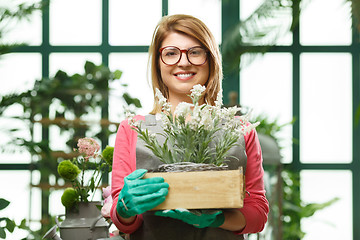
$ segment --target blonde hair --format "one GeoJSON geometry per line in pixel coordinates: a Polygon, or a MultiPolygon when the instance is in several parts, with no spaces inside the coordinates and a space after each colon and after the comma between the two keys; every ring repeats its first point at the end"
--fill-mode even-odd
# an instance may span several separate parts
{"type": "Polygon", "coordinates": [[[205,84],[206,88],[201,101],[214,106],[217,95],[221,89],[221,82],[223,77],[221,61],[221,57],[218,45],[217,45],[214,37],[206,25],[200,20],[190,15],[178,14],[176,15],[166,16],[162,18],[155,29],[149,49],[149,57],[148,66],[150,66],[152,87],[155,101],[151,114],[159,113],[161,111],[161,107],[156,100],[155,95],[155,89],[158,88],[167,99],[169,96],[168,90],[161,78],[159,59],[159,50],[163,41],[168,35],[169,33],[174,32],[181,33],[196,39],[210,52],[208,60],[209,62],[209,78],[205,84]]]}

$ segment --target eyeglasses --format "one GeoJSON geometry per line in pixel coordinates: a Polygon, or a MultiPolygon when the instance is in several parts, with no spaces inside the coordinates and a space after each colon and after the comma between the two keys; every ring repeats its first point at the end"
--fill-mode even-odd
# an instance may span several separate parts
{"type": "Polygon", "coordinates": [[[199,66],[204,64],[207,60],[207,51],[205,48],[198,46],[192,47],[188,49],[181,50],[177,47],[173,46],[165,46],[167,47],[160,48],[160,57],[163,63],[170,66],[174,65],[180,62],[182,55],[182,53],[186,53],[187,60],[193,65],[199,66]]]}

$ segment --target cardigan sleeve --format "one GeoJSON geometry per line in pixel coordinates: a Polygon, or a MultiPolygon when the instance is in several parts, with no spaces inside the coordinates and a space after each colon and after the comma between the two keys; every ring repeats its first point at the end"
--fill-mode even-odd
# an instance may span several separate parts
{"type": "Polygon", "coordinates": [[[269,209],[269,204],[265,196],[264,180],[263,179],[264,172],[262,164],[263,162],[261,149],[259,140],[256,132],[257,131],[253,130],[245,136],[245,146],[247,157],[247,163],[245,175],[245,182],[246,190],[249,194],[245,193],[244,207],[240,209],[246,220],[246,226],[242,231],[236,232],[237,234],[256,233],[262,231],[267,221],[269,209]]]}
{"type": "MultiPolygon", "coordinates": [[[[137,230],[141,225],[143,220],[142,215],[137,215],[135,221],[129,224],[122,223],[118,217],[116,207],[118,200],[118,196],[124,184],[124,178],[135,170],[136,170],[136,148],[137,134],[128,124],[128,120],[123,120],[120,125],[116,137],[113,158],[112,176],[111,183],[111,192],[113,200],[113,204],[111,208],[110,215],[112,221],[119,230],[124,233],[131,233],[137,230]]],[[[142,119],[139,115],[138,119],[142,119]]]]}

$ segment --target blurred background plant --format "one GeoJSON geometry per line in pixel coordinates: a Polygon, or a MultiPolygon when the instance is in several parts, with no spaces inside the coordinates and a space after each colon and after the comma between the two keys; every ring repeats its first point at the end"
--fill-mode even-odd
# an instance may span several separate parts
{"type": "MultiPolygon", "coordinates": [[[[110,134],[115,133],[117,124],[108,120],[108,111],[109,83],[117,80],[124,91],[118,102],[126,106],[133,105],[133,108],[141,108],[141,103],[137,98],[133,98],[126,90],[127,85],[120,81],[122,73],[120,70],[110,71],[110,69],[102,64],[96,65],[88,60],[84,65],[84,72],[71,75],[59,69],[53,77],[36,80],[32,88],[24,92],[15,92],[0,96],[0,117],[8,123],[2,125],[0,130],[8,137],[0,146],[0,152],[9,154],[22,152],[31,153],[31,162],[29,166],[30,175],[39,172],[40,176],[39,182],[29,182],[30,189],[36,188],[41,190],[41,216],[40,223],[34,226],[42,226],[34,231],[33,224],[37,222],[29,215],[29,219],[23,219],[19,224],[7,217],[1,218],[0,237],[5,237],[6,230],[10,233],[17,228],[27,231],[25,239],[41,239],[48,229],[55,224],[54,217],[49,214],[49,197],[51,192],[68,187],[57,173],[57,164],[62,160],[75,157],[75,153],[71,152],[79,138],[89,135],[99,140],[102,146],[106,146],[110,134]],[[55,178],[55,184],[50,182],[50,178],[55,178]],[[52,138],[54,134],[59,136],[52,138]]],[[[26,42],[8,42],[2,41],[20,21],[29,20],[31,15],[45,9],[50,2],[46,0],[33,3],[24,2],[6,7],[6,4],[0,6],[0,59],[5,54],[11,53],[13,49],[26,45],[26,42]]],[[[106,184],[108,180],[108,168],[102,172],[103,183],[106,184]]],[[[1,209],[5,209],[11,202],[1,199],[1,209]]]]}
{"type": "MultiPolygon", "coordinates": [[[[306,218],[310,218],[318,211],[330,206],[339,200],[339,198],[334,198],[322,203],[305,202],[301,200],[300,193],[300,173],[293,169],[291,165],[283,165],[280,161],[277,163],[273,161],[270,162],[265,158],[269,155],[265,152],[268,148],[263,145],[268,142],[262,141],[264,135],[269,137],[274,140],[278,147],[279,152],[282,148],[283,139],[279,134],[283,128],[293,124],[297,120],[294,118],[291,122],[283,124],[279,123],[278,119],[271,119],[267,116],[263,114],[257,116],[253,116],[251,122],[260,122],[256,129],[259,135],[260,143],[262,144],[263,152],[265,175],[265,185],[270,206],[270,211],[266,228],[263,232],[256,234],[257,239],[279,239],[294,240],[303,239],[306,234],[299,223],[306,218]]],[[[291,139],[296,145],[298,139],[291,139]]]]}
{"type": "MultiPolygon", "coordinates": [[[[64,188],[69,186],[58,184],[60,177],[57,172],[58,161],[74,157],[72,150],[76,145],[78,139],[87,136],[92,136],[100,141],[102,146],[106,146],[109,135],[115,133],[118,123],[110,122],[107,118],[107,105],[109,90],[108,84],[115,80],[119,80],[121,76],[121,70],[111,71],[107,67],[87,61],[84,66],[84,73],[69,76],[66,72],[59,70],[52,78],[37,80],[32,89],[22,93],[3,96],[0,101],[0,116],[17,123],[17,127],[3,126],[2,131],[7,133],[10,139],[0,147],[3,152],[26,151],[32,154],[31,170],[39,170],[41,175],[40,183],[31,185],[42,189],[42,228],[44,233],[49,229],[48,224],[52,222],[48,213],[48,197],[52,189],[64,188]],[[50,128],[55,128],[59,131],[56,143],[50,141],[50,128]],[[42,127],[42,137],[39,141],[33,135],[35,127],[42,127]],[[21,113],[15,115],[8,110],[15,105],[22,108],[21,113]],[[56,185],[49,185],[50,176],[55,177],[56,185]]],[[[137,107],[141,107],[140,101],[125,92],[122,100],[124,105],[133,105],[137,107]]],[[[105,170],[103,179],[106,183],[109,179],[105,170]]],[[[127,85],[123,85],[124,90],[127,85]]]]}
{"type": "MultiPolygon", "coordinates": [[[[230,27],[227,33],[221,48],[224,61],[224,69],[228,71],[237,70],[240,65],[240,68],[244,67],[251,63],[256,58],[267,52],[272,48],[287,34],[294,31],[298,26],[300,13],[312,1],[308,0],[264,0],[256,9],[252,14],[245,19],[230,27]],[[295,15],[293,13],[293,7],[299,8],[299,12],[295,15]]],[[[360,4],[358,0],[344,0],[343,4],[351,3],[351,13],[348,14],[349,18],[353,18],[353,24],[355,28],[360,29],[360,4]]],[[[224,0],[228,1],[232,0],[224,0]]]]}
{"type": "Polygon", "coordinates": [[[10,53],[13,48],[21,46],[27,44],[23,42],[9,43],[3,42],[4,36],[10,32],[12,27],[22,20],[29,20],[29,16],[35,12],[39,11],[49,4],[48,0],[44,0],[46,1],[42,1],[35,3],[20,3],[13,8],[11,8],[4,6],[0,6],[0,56],[7,53],[10,53]]]}
{"type": "MultiPolygon", "coordinates": [[[[226,80],[237,79],[239,71],[249,65],[256,59],[261,57],[270,50],[274,49],[287,34],[298,30],[298,26],[300,14],[307,6],[312,1],[306,0],[265,0],[245,19],[241,20],[236,24],[229,27],[223,40],[221,47],[223,59],[224,75],[226,80]],[[295,7],[296,11],[292,11],[295,7]]],[[[282,164],[279,159],[278,164],[270,163],[265,163],[265,169],[268,175],[267,192],[270,203],[270,210],[268,226],[261,234],[255,234],[257,239],[303,239],[306,233],[302,231],[301,224],[302,220],[312,217],[316,212],[325,208],[337,202],[340,198],[334,198],[321,203],[308,203],[301,200],[300,193],[300,171],[290,164],[282,164]]],[[[295,118],[290,122],[285,124],[281,123],[276,119],[272,119],[265,115],[259,115],[250,120],[254,122],[260,121],[260,125],[256,128],[259,134],[268,136],[274,139],[280,150],[282,146],[282,140],[279,134],[285,126],[294,124],[296,120],[295,118]]],[[[355,29],[360,29],[360,4],[358,0],[344,0],[343,5],[351,4],[351,11],[348,15],[355,29]]],[[[240,105],[237,92],[231,92],[234,86],[226,86],[226,82],[223,88],[229,88],[229,93],[230,105],[240,105]]],[[[360,104],[354,117],[354,121],[359,128],[360,118],[360,104]]],[[[294,144],[298,144],[298,139],[292,139],[294,144]]]]}

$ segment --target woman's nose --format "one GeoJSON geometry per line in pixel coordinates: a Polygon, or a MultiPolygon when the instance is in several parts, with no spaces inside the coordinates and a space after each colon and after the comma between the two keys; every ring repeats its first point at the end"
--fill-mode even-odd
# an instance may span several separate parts
{"type": "Polygon", "coordinates": [[[187,66],[192,64],[188,61],[188,60],[187,56],[185,52],[182,52],[181,58],[177,65],[180,66],[187,66]]]}

